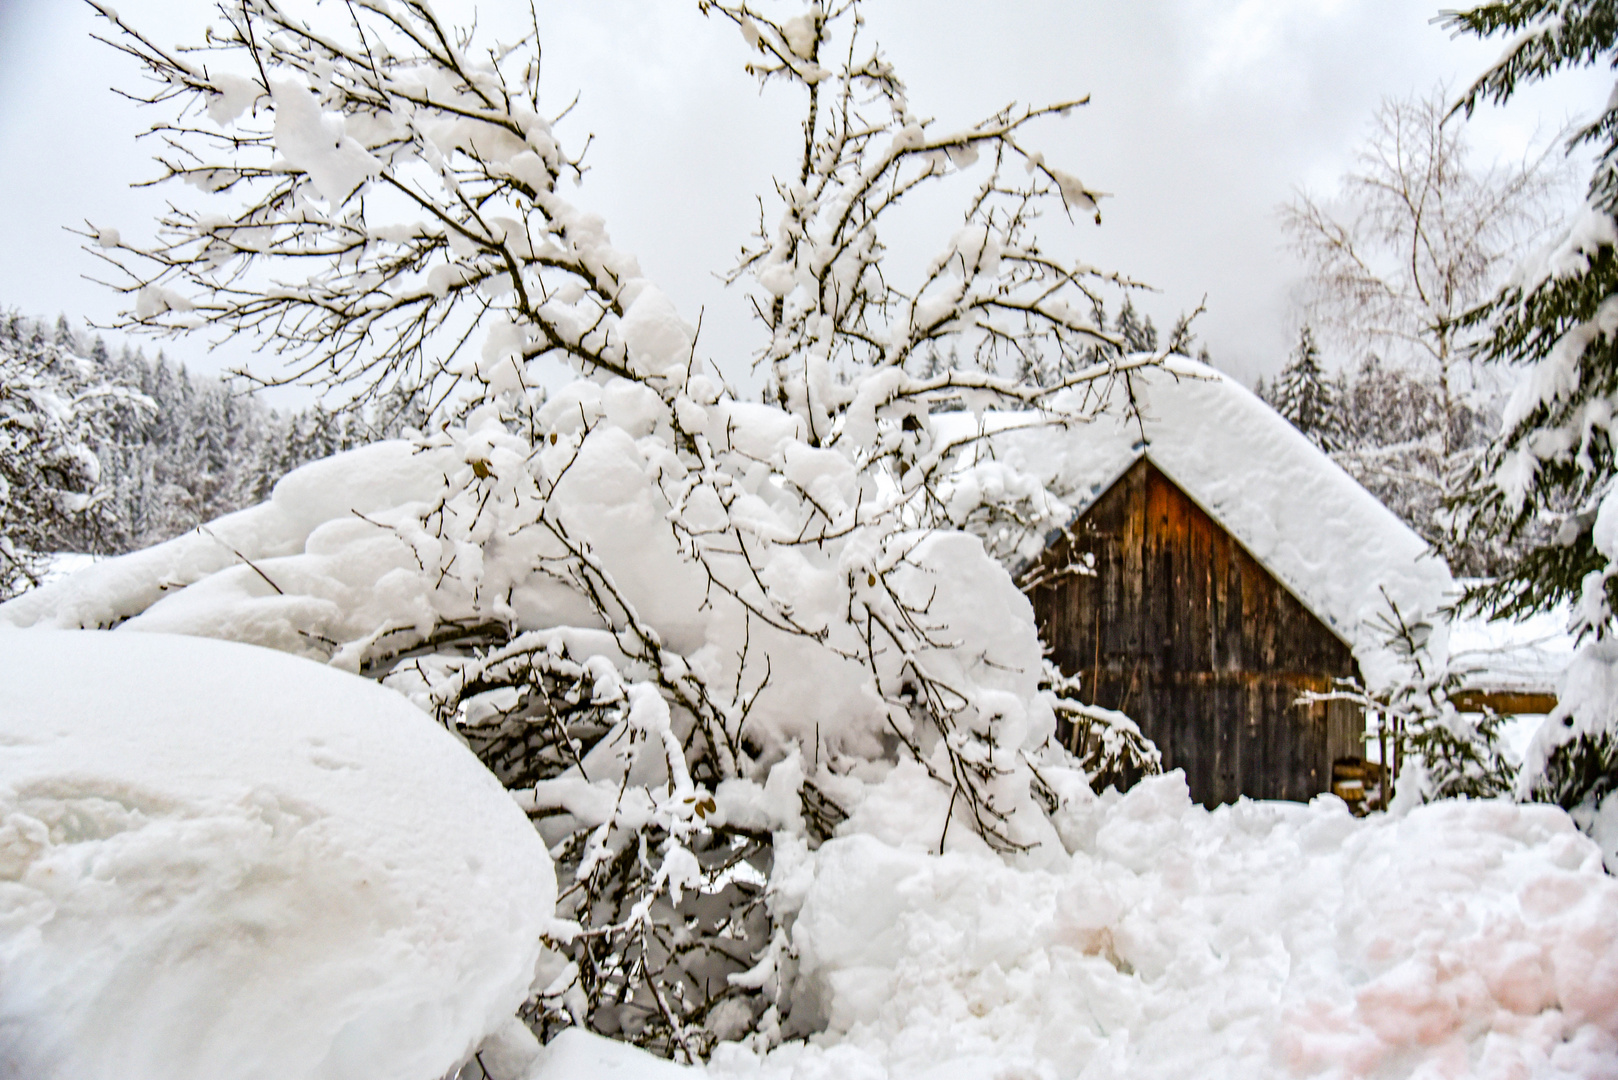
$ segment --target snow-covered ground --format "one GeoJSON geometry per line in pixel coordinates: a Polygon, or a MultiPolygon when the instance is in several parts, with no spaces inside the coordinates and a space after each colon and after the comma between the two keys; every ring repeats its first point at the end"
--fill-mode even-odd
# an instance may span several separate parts
{"type": "MultiPolygon", "coordinates": [[[[1618,883],[1602,872],[1597,848],[1552,806],[1452,802],[1358,820],[1331,796],[1307,805],[1245,802],[1210,812],[1191,803],[1179,773],[1147,780],[1126,794],[1071,800],[1055,819],[1063,846],[1010,860],[970,848],[937,855],[919,769],[899,767],[866,798],[901,812],[856,817],[816,851],[786,845],[770,884],[776,905],[796,911],[797,999],[825,1022],[825,1033],[763,1054],[726,1043],[704,1071],[716,1077],[805,1080],[853,1077],[1597,1077],[1618,1076],[1618,883]]],[[[5,632],[0,650],[0,973],[0,1077],[100,1077],[438,1077],[509,1017],[526,992],[553,899],[550,863],[508,795],[455,741],[392,692],[317,664],[242,645],[135,633],[5,632]]],[[[686,1070],[577,1032],[560,1038],[529,1066],[518,1041],[506,1039],[499,1078],[671,1077],[686,1070]]]]}
{"type": "Polygon", "coordinates": [[[554,912],[555,878],[545,849],[501,785],[449,734],[394,693],[363,679],[276,652],[225,642],[147,634],[0,631],[0,1078],[10,1080],[137,1080],[439,1077],[510,1019],[528,994],[541,934],[554,912]]]}
{"type": "MultiPolygon", "coordinates": [[[[818,852],[795,933],[805,985],[829,1020],[829,1034],[810,1047],[778,1050],[762,1063],[766,1075],[1159,1077],[1414,1076],[1618,1076],[1618,884],[1601,872],[1595,848],[1558,809],[1503,804],[1432,804],[1403,818],[1355,819],[1329,796],[1308,805],[1246,802],[1211,812],[1192,805],[1177,773],[1103,800],[1061,822],[1072,856],[1047,870],[1020,869],[964,853],[939,857],[857,836],[831,841],[818,852]]],[[[751,1072],[754,1064],[722,1058],[718,1072],[751,1072]]]]}
{"type": "MultiPolygon", "coordinates": [[[[760,1057],[733,1043],[721,1047],[706,1072],[735,1080],[840,1080],[847,1077],[1211,1078],[1356,1077],[1598,1078],[1618,1076],[1618,883],[1601,872],[1596,850],[1558,809],[1498,802],[1433,804],[1401,817],[1354,818],[1330,796],[1309,805],[1244,802],[1211,812],[1191,804],[1177,773],[1101,799],[1063,823],[1072,855],[1043,869],[1017,868],[988,855],[936,854],[858,834],[831,840],[776,887],[803,900],[794,935],[802,966],[800,991],[814,1000],[828,1024],[826,1033],[760,1057]]],[[[581,1033],[553,1042],[531,1073],[534,1080],[675,1076],[674,1067],[581,1033]]]]}

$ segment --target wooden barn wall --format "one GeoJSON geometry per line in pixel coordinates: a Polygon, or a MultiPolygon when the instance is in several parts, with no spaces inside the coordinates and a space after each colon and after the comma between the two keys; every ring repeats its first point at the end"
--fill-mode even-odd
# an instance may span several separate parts
{"type": "Polygon", "coordinates": [[[1298,706],[1293,703],[1304,690],[1327,691],[1334,677],[1350,676],[1356,670],[1349,648],[1154,465],[1142,458],[1115,483],[1024,578],[1027,589],[1045,640],[1064,673],[1081,675],[1085,701],[1129,714],[1163,753],[1165,769],[1184,768],[1194,799],[1208,806],[1248,797],[1305,800],[1330,788],[1333,758],[1363,753],[1357,738],[1358,716],[1348,704],[1298,706]],[[1087,553],[1094,558],[1093,573],[1077,572],[1087,553]]]}

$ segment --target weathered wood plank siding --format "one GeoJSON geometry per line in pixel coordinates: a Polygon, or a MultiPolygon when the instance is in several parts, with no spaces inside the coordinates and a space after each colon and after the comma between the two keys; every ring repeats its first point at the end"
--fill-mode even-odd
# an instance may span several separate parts
{"type": "Polygon", "coordinates": [[[1360,754],[1354,711],[1345,705],[1294,705],[1302,690],[1329,691],[1333,678],[1349,676],[1356,670],[1348,647],[1163,473],[1143,457],[1114,484],[1023,577],[1044,637],[1063,672],[1082,676],[1085,701],[1128,713],[1163,752],[1165,768],[1185,768],[1193,799],[1212,806],[1241,796],[1303,800],[1330,789],[1333,758],[1360,754]]]}

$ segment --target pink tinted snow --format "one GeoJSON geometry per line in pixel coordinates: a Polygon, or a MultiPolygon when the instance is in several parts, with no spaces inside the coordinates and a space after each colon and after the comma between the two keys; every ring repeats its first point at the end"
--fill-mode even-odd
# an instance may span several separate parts
{"type": "MultiPolygon", "coordinates": [[[[1403,817],[1354,818],[1329,795],[1309,805],[1242,802],[1211,812],[1190,803],[1181,776],[1172,774],[1099,799],[1074,799],[1056,816],[1071,856],[1052,864],[1015,866],[969,845],[940,856],[925,849],[938,820],[915,821],[909,840],[889,814],[887,840],[845,828],[816,852],[791,854],[771,883],[776,902],[800,910],[792,934],[799,974],[795,1008],[812,1010],[828,1025],[827,1033],[759,1055],[742,1045],[721,1044],[704,1073],[729,1080],[816,1080],[1015,1076],[1092,1080],[1244,1080],[1477,1077],[1589,1080],[1618,1076],[1618,883],[1601,871],[1595,847],[1555,807],[1463,802],[1424,806],[1403,817]]],[[[677,1068],[586,1034],[570,1033],[549,1047],[530,1075],[535,1080],[591,1076],[674,1077],[677,1068]]],[[[885,785],[911,792],[910,776],[897,769],[885,785]]]]}
{"type": "Polygon", "coordinates": [[[855,834],[822,846],[794,933],[805,994],[831,1025],[831,1035],[810,1048],[778,1050],[760,1063],[734,1055],[712,1071],[772,1076],[847,1075],[849,1069],[886,1077],[989,1074],[1099,1078],[1211,1078],[1440,1076],[1589,1078],[1618,1075],[1618,883],[1602,872],[1596,847],[1555,807],[1463,802],[1424,806],[1403,817],[1354,818],[1331,796],[1310,805],[1244,802],[1211,812],[1191,804],[1177,773],[1092,802],[1071,804],[1057,816],[1073,856],[1061,869],[1017,869],[966,850],[939,857],[855,834]]]}

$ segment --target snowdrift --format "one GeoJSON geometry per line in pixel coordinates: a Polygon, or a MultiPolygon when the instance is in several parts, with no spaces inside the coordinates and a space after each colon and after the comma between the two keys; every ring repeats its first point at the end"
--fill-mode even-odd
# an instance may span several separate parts
{"type": "Polygon", "coordinates": [[[1602,873],[1596,847],[1555,807],[1442,802],[1404,816],[1356,819],[1332,796],[1307,804],[1243,802],[1211,812],[1192,804],[1178,772],[1058,815],[1072,859],[1060,870],[1020,870],[964,852],[937,856],[853,835],[821,847],[794,932],[804,992],[818,998],[829,1032],[806,1048],[781,1048],[758,1065],[720,1059],[721,1069],[775,1076],[1014,1076],[1107,1078],[1426,1077],[1618,1077],[1618,883],[1602,873]]]}
{"type": "MultiPolygon", "coordinates": [[[[1309,804],[1243,802],[1211,812],[1192,804],[1177,772],[1069,809],[1059,821],[1072,858],[1055,870],[1017,869],[986,853],[929,854],[919,834],[908,844],[850,832],[827,843],[771,885],[778,901],[801,904],[793,932],[800,965],[798,992],[822,1011],[826,1033],[758,1056],[739,1044],[720,1045],[705,1073],[737,1080],[805,1080],[1012,1077],[1154,1080],[1453,1077],[1583,1080],[1618,1077],[1618,882],[1602,873],[1597,848],[1554,806],[1447,801],[1405,815],[1356,819],[1330,795],[1309,804]]],[[[555,1039],[530,1073],[532,1080],[675,1076],[677,1067],[582,1032],[555,1039]]]]}
{"type": "Polygon", "coordinates": [[[453,737],[390,690],[306,660],[232,643],[158,635],[0,631],[0,967],[0,1077],[34,1080],[186,1080],[439,1077],[463,1060],[524,1001],[555,902],[555,877],[544,847],[502,786],[453,737]]]}

